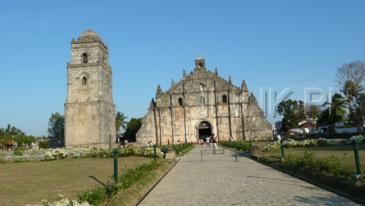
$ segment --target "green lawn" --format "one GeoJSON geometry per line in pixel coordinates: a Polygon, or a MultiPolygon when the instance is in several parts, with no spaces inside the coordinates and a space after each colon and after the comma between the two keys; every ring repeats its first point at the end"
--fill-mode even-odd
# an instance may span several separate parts
{"type": "MultiPolygon", "coordinates": [[[[355,171],[355,166],[354,153],[352,147],[353,146],[333,146],[329,147],[325,147],[305,148],[285,148],[284,150],[286,155],[303,156],[306,151],[309,152],[313,153],[314,157],[318,158],[319,159],[324,159],[329,158],[332,156],[334,156],[338,158],[343,166],[349,170],[354,171],[355,171]]],[[[360,156],[361,162],[362,172],[365,173],[365,145],[360,146],[360,156]]],[[[277,159],[279,160],[280,156],[280,150],[272,152],[266,152],[262,154],[265,155],[263,156],[272,158],[277,159]]]]}
{"type": "MultiPolygon", "coordinates": [[[[66,197],[75,199],[77,194],[90,189],[102,186],[88,176],[93,176],[105,183],[112,180],[113,170],[113,159],[103,159],[91,158],[89,159],[69,159],[47,162],[35,162],[13,163],[0,164],[0,180],[1,184],[0,197],[0,205],[5,206],[24,205],[28,203],[40,203],[41,199],[53,200],[57,199],[58,195],[61,194],[66,197]]],[[[127,157],[119,159],[119,171],[125,171],[126,168],[131,168],[144,163],[151,161],[152,159],[140,157],[127,157]]]]}

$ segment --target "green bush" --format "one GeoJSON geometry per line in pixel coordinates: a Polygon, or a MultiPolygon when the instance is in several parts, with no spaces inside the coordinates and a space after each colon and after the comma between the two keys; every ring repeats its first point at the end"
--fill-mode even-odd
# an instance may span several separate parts
{"type": "Polygon", "coordinates": [[[47,141],[43,141],[39,142],[39,148],[42,149],[48,149],[49,147],[49,140],[45,140],[47,141]]]}
{"type": "Polygon", "coordinates": [[[31,144],[31,143],[35,141],[35,138],[33,136],[29,136],[21,134],[18,134],[13,136],[13,140],[17,142],[18,147],[24,147],[31,144]]]}
{"type": "Polygon", "coordinates": [[[292,170],[309,175],[313,176],[322,175],[333,177],[340,180],[350,179],[352,175],[351,172],[347,171],[341,164],[338,158],[333,156],[330,158],[322,160],[323,159],[316,159],[312,153],[305,152],[303,157],[299,157],[290,155],[286,156],[283,165],[284,166],[292,170]]]}
{"type": "Polygon", "coordinates": [[[359,136],[355,136],[351,137],[350,141],[353,143],[364,144],[365,144],[365,136],[363,135],[357,135],[359,136]]]}
{"type": "Polygon", "coordinates": [[[23,156],[24,154],[24,152],[26,149],[22,147],[17,147],[14,151],[14,155],[17,156],[23,156]]]}
{"type": "Polygon", "coordinates": [[[176,155],[182,155],[188,151],[189,150],[193,148],[193,145],[191,144],[186,144],[188,143],[184,144],[174,145],[173,147],[174,151],[175,149],[176,155]]]}
{"type": "Polygon", "coordinates": [[[85,192],[79,195],[79,200],[83,202],[85,202],[85,201],[93,205],[98,205],[102,203],[107,197],[107,193],[106,188],[96,188],[98,189],[93,189],[95,190],[85,192]]]}
{"type": "Polygon", "coordinates": [[[219,143],[223,146],[225,146],[230,148],[234,148],[241,151],[250,151],[251,147],[251,144],[248,142],[229,141],[223,141],[219,143]]]}
{"type": "Polygon", "coordinates": [[[160,162],[156,161],[151,161],[150,163],[144,164],[133,169],[128,169],[123,175],[119,176],[117,182],[108,184],[106,187],[94,189],[83,193],[78,196],[80,201],[83,202],[87,202],[93,205],[98,205],[105,201],[106,199],[111,197],[115,195],[120,190],[129,188],[133,184],[142,178],[146,176],[152,171],[156,169],[160,166],[160,162]]]}

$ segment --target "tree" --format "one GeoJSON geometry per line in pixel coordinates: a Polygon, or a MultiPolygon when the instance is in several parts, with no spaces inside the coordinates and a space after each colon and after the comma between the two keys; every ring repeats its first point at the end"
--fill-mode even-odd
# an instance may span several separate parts
{"type": "Polygon", "coordinates": [[[344,121],[344,119],[346,112],[346,107],[347,105],[346,100],[341,94],[337,93],[335,93],[332,97],[330,102],[325,103],[324,106],[329,106],[328,108],[322,111],[318,120],[318,123],[323,124],[335,124],[336,122],[340,122],[344,121]]]}
{"type": "Polygon", "coordinates": [[[61,113],[55,112],[57,113],[52,113],[50,119],[49,118],[48,131],[49,135],[53,141],[51,142],[55,142],[58,146],[64,146],[64,128],[65,120],[64,115],[59,114],[61,113]]]}
{"type": "Polygon", "coordinates": [[[119,112],[117,112],[116,117],[116,133],[118,133],[120,129],[121,128],[125,129],[123,130],[125,131],[127,127],[127,117],[123,114],[125,113],[119,112]]]}
{"type": "Polygon", "coordinates": [[[135,142],[136,140],[136,135],[142,125],[142,119],[140,118],[133,118],[128,122],[125,134],[126,139],[130,142],[135,142]]]}
{"type": "Polygon", "coordinates": [[[282,125],[282,130],[285,132],[289,131],[289,129],[296,128],[298,127],[299,122],[306,119],[305,113],[304,110],[304,105],[303,101],[292,100],[290,99],[285,101],[284,101],[279,104],[277,110],[278,113],[283,116],[282,125]]]}
{"type": "Polygon", "coordinates": [[[307,117],[313,119],[317,119],[319,117],[321,110],[320,112],[320,107],[317,106],[317,105],[309,104],[311,105],[306,105],[306,113],[307,117]]]}
{"type": "Polygon", "coordinates": [[[331,108],[330,106],[331,112],[331,122],[334,123],[343,121],[346,113],[346,101],[344,97],[341,94],[337,93],[333,95],[332,99],[331,108]]]}
{"type": "Polygon", "coordinates": [[[365,62],[363,61],[355,61],[350,63],[342,65],[342,66],[337,69],[337,81],[340,87],[340,88],[344,88],[346,84],[346,83],[351,82],[356,86],[358,86],[362,85],[365,79],[365,62]]]}
{"type": "Polygon", "coordinates": [[[34,137],[30,135],[26,135],[23,131],[9,124],[8,124],[6,128],[0,128],[0,147],[2,143],[3,144],[8,144],[14,142],[16,142],[18,147],[23,147],[28,145],[35,141],[35,139],[34,137]]]}
{"type": "Polygon", "coordinates": [[[348,104],[349,117],[349,121],[357,124],[361,124],[363,117],[361,109],[360,97],[363,91],[363,84],[365,80],[365,61],[355,61],[348,64],[345,64],[341,67],[337,69],[337,81],[343,93],[346,97],[348,104]]]}

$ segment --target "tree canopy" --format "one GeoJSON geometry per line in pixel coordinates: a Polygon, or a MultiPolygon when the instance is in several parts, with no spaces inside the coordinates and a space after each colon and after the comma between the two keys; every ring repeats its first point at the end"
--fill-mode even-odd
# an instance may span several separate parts
{"type": "Polygon", "coordinates": [[[50,118],[49,119],[48,128],[48,132],[51,139],[55,140],[59,146],[63,146],[64,144],[64,128],[65,120],[64,115],[59,114],[61,113],[55,112],[57,113],[52,113],[50,118]]]}
{"type": "Polygon", "coordinates": [[[302,101],[293,100],[289,99],[289,100],[284,101],[279,104],[277,110],[278,113],[283,116],[282,125],[282,130],[285,132],[289,131],[289,129],[296,128],[298,127],[299,122],[306,119],[304,106],[304,102],[302,101]]]}
{"type": "Polygon", "coordinates": [[[121,128],[125,131],[127,127],[127,116],[125,116],[123,112],[117,112],[116,117],[116,121],[115,126],[116,124],[116,133],[118,133],[119,132],[121,128]]]}
{"type": "Polygon", "coordinates": [[[320,115],[318,121],[319,124],[335,124],[336,122],[340,122],[344,121],[346,113],[346,100],[341,94],[337,93],[335,93],[332,97],[330,102],[325,103],[324,106],[328,107],[320,113],[320,115]]]}
{"type": "Polygon", "coordinates": [[[355,61],[350,63],[343,65],[337,69],[337,81],[340,87],[342,92],[345,96],[347,103],[347,108],[349,113],[348,118],[349,122],[360,125],[363,121],[364,113],[362,110],[362,107],[365,103],[361,101],[365,100],[362,96],[363,96],[363,86],[365,79],[365,61],[355,61]]]}
{"type": "Polygon", "coordinates": [[[126,139],[130,142],[135,142],[136,140],[136,135],[142,125],[142,119],[140,118],[133,118],[128,122],[125,134],[126,139]]]}
{"type": "Polygon", "coordinates": [[[17,128],[16,127],[9,124],[8,124],[6,128],[0,128],[0,147],[11,143],[16,142],[19,147],[21,147],[26,146],[35,141],[35,137],[25,134],[21,129],[17,128]]]}

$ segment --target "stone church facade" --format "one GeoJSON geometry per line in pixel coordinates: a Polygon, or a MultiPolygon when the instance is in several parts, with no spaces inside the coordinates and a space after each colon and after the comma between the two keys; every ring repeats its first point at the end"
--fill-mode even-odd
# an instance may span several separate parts
{"type": "Polygon", "coordinates": [[[272,139],[273,135],[272,126],[265,117],[253,94],[249,92],[244,79],[240,88],[233,85],[230,79],[228,81],[220,77],[217,71],[213,72],[207,70],[205,66],[205,61],[202,57],[195,60],[195,70],[189,74],[184,73],[182,80],[177,83],[173,83],[171,87],[168,91],[163,92],[159,85],[157,89],[155,99],[152,99],[150,106],[147,113],[143,119],[142,126],[137,135],[137,142],[143,144],[149,143],[156,144],[173,144],[186,142],[197,143],[200,139],[204,139],[213,133],[219,141],[227,140],[231,137],[235,140],[267,140],[272,139]]]}
{"type": "Polygon", "coordinates": [[[87,30],[76,39],[73,39],[71,43],[71,59],[67,66],[67,98],[65,104],[65,143],[66,147],[82,146],[111,147],[115,141],[116,136],[115,121],[115,106],[113,102],[112,89],[112,71],[108,61],[108,47],[94,31],[87,30]]]}

